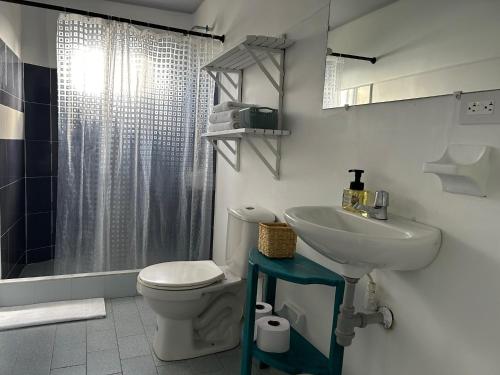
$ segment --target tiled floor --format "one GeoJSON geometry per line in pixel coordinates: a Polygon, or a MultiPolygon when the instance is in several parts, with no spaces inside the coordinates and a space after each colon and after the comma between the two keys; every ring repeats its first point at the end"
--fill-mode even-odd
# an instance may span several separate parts
{"type": "MultiPolygon", "coordinates": [[[[107,318],[101,319],[36,327],[0,332],[0,375],[109,375],[113,374],[132,375],[192,375],[196,374],[213,375],[239,375],[240,353],[238,349],[185,361],[167,362],[160,361],[152,352],[151,344],[155,328],[155,318],[153,313],[140,297],[106,300],[107,318]]],[[[281,373],[271,369],[259,370],[254,366],[254,374],[276,375],[281,373]]]]}

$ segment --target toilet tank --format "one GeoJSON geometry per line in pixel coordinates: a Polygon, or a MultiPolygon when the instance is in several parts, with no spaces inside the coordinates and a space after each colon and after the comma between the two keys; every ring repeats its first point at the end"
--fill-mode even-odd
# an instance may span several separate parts
{"type": "Polygon", "coordinates": [[[231,273],[244,279],[247,277],[248,259],[249,251],[253,248],[257,247],[258,240],[259,222],[274,222],[276,218],[274,214],[263,208],[256,206],[246,206],[244,207],[228,209],[228,220],[226,240],[226,263],[231,273]]]}

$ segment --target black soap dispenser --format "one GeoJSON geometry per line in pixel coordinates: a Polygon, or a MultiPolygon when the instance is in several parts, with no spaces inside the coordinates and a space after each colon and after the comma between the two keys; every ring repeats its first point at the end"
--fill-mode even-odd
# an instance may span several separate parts
{"type": "Polygon", "coordinates": [[[355,207],[359,204],[366,205],[368,197],[368,192],[364,190],[364,184],[361,180],[362,175],[364,172],[364,170],[355,169],[351,169],[348,173],[354,173],[355,176],[354,181],[351,182],[349,188],[344,189],[343,193],[342,204],[343,209],[354,212],[358,212],[361,211],[355,207]]]}

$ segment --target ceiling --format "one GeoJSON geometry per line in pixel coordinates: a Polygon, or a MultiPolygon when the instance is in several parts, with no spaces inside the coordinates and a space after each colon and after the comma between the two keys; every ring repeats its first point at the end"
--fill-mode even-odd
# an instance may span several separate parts
{"type": "Polygon", "coordinates": [[[192,13],[197,10],[197,9],[203,0],[111,0],[111,1],[131,4],[141,6],[171,11],[187,13],[192,13]]]}
{"type": "Polygon", "coordinates": [[[330,17],[330,29],[333,29],[356,19],[376,10],[386,6],[396,1],[397,0],[331,0],[330,17]]]}

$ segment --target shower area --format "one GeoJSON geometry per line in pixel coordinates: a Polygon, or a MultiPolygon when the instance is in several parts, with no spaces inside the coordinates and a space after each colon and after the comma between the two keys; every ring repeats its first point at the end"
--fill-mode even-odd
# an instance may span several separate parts
{"type": "Polygon", "coordinates": [[[106,18],[96,14],[76,14],[68,10],[46,9],[0,1],[1,15],[10,16],[6,27],[0,27],[0,185],[1,279],[10,279],[71,275],[117,273],[139,269],[151,264],[168,261],[206,259],[210,257],[211,245],[214,161],[209,144],[201,139],[214,101],[215,85],[201,67],[222,50],[222,42],[216,38],[138,26],[129,21],[106,18]]]}

